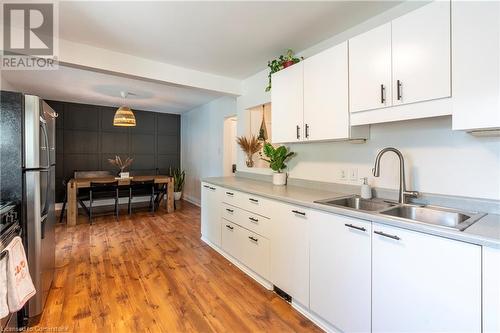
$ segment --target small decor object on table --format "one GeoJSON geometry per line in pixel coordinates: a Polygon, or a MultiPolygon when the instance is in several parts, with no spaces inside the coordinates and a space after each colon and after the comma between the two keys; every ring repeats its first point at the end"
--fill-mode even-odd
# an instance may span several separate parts
{"type": "Polygon", "coordinates": [[[243,136],[237,138],[237,142],[243,151],[246,153],[247,157],[246,161],[246,165],[250,168],[254,166],[253,155],[258,152],[262,149],[262,142],[258,140],[258,138],[253,135],[248,138],[243,136]]]}
{"type": "Polygon", "coordinates": [[[177,201],[181,199],[182,195],[183,188],[185,180],[185,171],[178,168],[175,168],[174,170],[170,172],[174,180],[174,200],[177,201]]]}
{"type": "Polygon", "coordinates": [[[287,173],[282,171],[288,167],[285,163],[289,159],[296,154],[288,150],[288,148],[284,146],[280,146],[276,148],[271,145],[270,143],[266,143],[263,150],[264,154],[269,159],[261,158],[265,161],[269,163],[270,167],[274,172],[273,177],[273,185],[286,185],[287,179],[287,173]]]}
{"type": "Polygon", "coordinates": [[[124,172],[125,169],[129,167],[132,163],[133,159],[129,157],[127,157],[125,161],[121,161],[123,160],[118,156],[114,156],[116,157],[113,159],[108,159],[108,162],[119,169],[120,169],[120,178],[129,178],[129,172],[124,172]]]}
{"type": "Polygon", "coordinates": [[[265,90],[268,93],[271,89],[271,75],[281,70],[299,62],[305,58],[301,57],[299,58],[295,57],[294,58],[294,54],[293,50],[289,49],[288,49],[285,55],[280,55],[278,59],[275,59],[271,61],[268,61],[268,66],[270,69],[270,71],[268,75],[269,80],[268,85],[265,90]]]}

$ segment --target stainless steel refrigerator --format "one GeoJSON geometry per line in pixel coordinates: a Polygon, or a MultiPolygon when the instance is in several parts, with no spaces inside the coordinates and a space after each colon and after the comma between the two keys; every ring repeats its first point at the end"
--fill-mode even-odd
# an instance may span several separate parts
{"type": "Polygon", "coordinates": [[[37,321],[39,316],[42,312],[53,280],[55,264],[55,167],[56,160],[55,125],[57,115],[51,107],[37,96],[24,95],[23,132],[24,149],[23,154],[23,204],[25,211],[26,243],[29,268],[37,293],[29,302],[27,308],[28,315],[32,321],[37,321]]]}

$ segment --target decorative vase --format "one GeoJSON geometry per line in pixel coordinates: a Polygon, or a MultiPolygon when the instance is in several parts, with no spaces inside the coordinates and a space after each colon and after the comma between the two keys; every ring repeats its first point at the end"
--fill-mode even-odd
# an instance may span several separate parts
{"type": "Polygon", "coordinates": [[[292,60],[287,60],[289,61],[285,61],[283,64],[283,68],[286,68],[294,64],[294,61],[292,60]]]}
{"type": "Polygon", "coordinates": [[[280,185],[278,186],[286,185],[287,179],[287,174],[284,172],[276,172],[274,173],[273,174],[273,185],[280,185]]]}
{"type": "Polygon", "coordinates": [[[252,158],[252,156],[247,156],[246,162],[246,166],[250,168],[254,166],[254,162],[252,158]]]}
{"type": "Polygon", "coordinates": [[[174,199],[175,201],[179,201],[180,200],[182,195],[182,191],[178,191],[180,192],[174,192],[174,199]]]}

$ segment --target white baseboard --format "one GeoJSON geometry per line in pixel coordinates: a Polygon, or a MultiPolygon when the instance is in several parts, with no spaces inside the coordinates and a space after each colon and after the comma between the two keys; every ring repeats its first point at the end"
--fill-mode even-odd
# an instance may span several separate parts
{"type": "Polygon", "coordinates": [[[182,198],[186,201],[187,201],[199,207],[201,207],[201,203],[200,200],[192,196],[184,194],[182,198]]]}
{"type": "Polygon", "coordinates": [[[273,290],[273,284],[258,274],[254,272],[243,264],[220,248],[216,245],[210,242],[209,240],[202,236],[200,239],[216,251],[233,264],[242,271],[253,279],[260,284],[265,288],[269,290],[273,290]]]}
{"type": "MultiPolygon", "coordinates": [[[[104,200],[94,201],[93,206],[94,207],[105,206],[114,205],[114,199],[108,199],[104,200]]],[[[149,197],[138,197],[132,199],[132,203],[143,202],[149,202],[149,197]]],[[[128,198],[124,197],[123,198],[119,198],[119,204],[128,204],[128,198]]],[[[63,203],[55,203],[55,210],[57,211],[62,209],[62,207],[63,203]]],[[[89,203],[89,201],[88,201],[83,200],[84,204],[88,207],[89,203]]],[[[66,205],[66,210],[68,207],[68,205],[66,205]]]]}
{"type": "Polygon", "coordinates": [[[340,333],[341,331],[322,319],[322,318],[318,316],[314,313],[307,307],[306,307],[299,303],[292,300],[291,304],[293,308],[304,316],[324,331],[328,333],[340,333]]]}

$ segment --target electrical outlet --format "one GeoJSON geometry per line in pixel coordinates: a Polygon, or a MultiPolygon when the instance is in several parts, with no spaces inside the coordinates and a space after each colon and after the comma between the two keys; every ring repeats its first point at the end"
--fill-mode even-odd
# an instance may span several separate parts
{"type": "Polygon", "coordinates": [[[349,171],[349,179],[352,181],[357,181],[358,179],[358,169],[356,168],[351,168],[349,171]]]}
{"type": "Polygon", "coordinates": [[[340,169],[338,172],[338,179],[341,180],[347,180],[347,173],[346,169],[340,169]]]}

